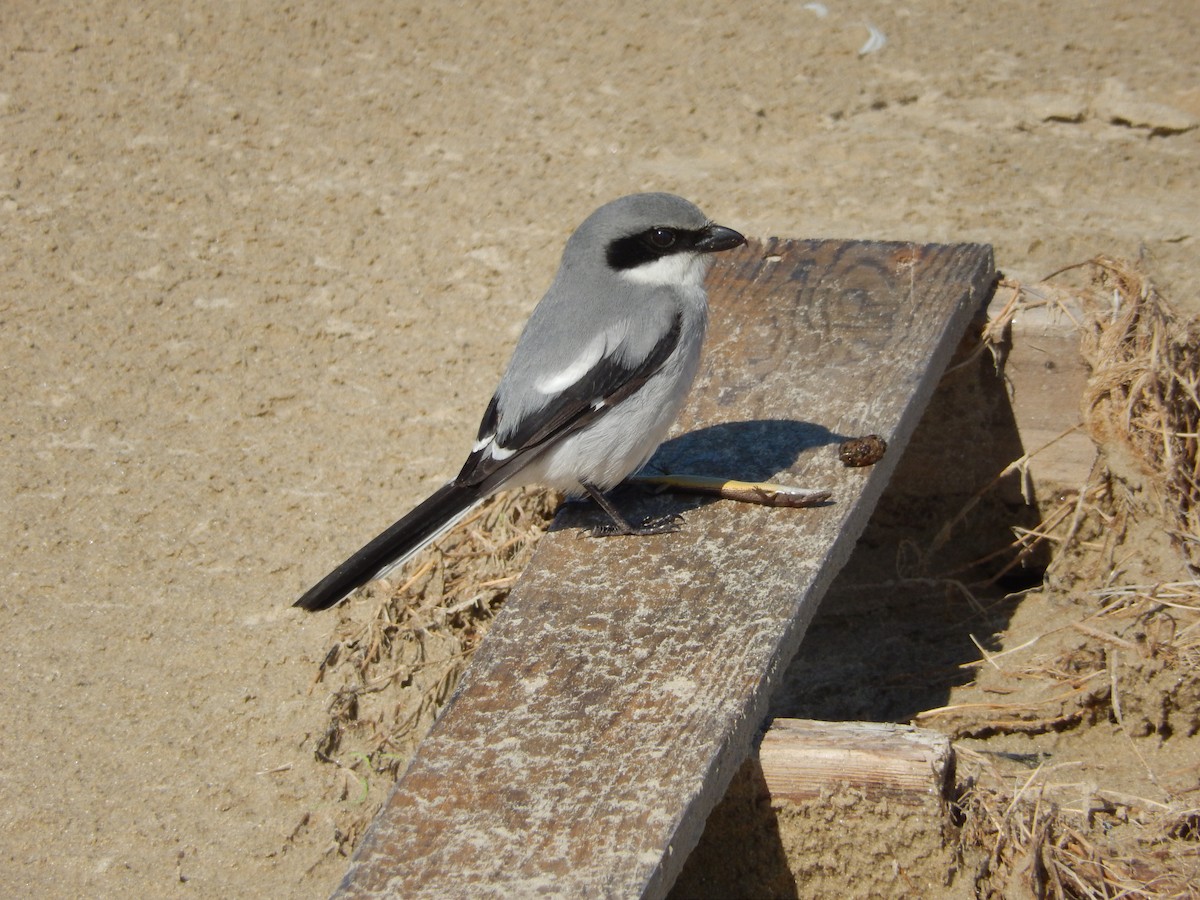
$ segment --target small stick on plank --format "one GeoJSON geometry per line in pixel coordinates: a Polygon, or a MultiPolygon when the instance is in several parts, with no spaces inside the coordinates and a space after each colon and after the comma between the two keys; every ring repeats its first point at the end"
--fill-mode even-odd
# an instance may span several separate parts
{"type": "Polygon", "coordinates": [[[831,492],[824,490],[814,490],[766,482],[747,482],[714,477],[682,475],[664,475],[660,476],[637,476],[627,479],[628,483],[658,491],[670,491],[710,495],[725,499],[770,506],[795,508],[816,506],[830,499],[831,492]]]}

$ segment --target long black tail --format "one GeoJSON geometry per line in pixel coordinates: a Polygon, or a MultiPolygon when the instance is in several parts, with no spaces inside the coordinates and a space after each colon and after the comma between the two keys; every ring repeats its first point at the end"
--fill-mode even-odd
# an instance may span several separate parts
{"type": "Polygon", "coordinates": [[[357,588],[376,577],[381,577],[406,560],[452,526],[484,498],[478,487],[461,486],[452,482],[445,485],[382,533],[356,552],[306,592],[293,606],[315,612],[332,607],[357,588]]]}

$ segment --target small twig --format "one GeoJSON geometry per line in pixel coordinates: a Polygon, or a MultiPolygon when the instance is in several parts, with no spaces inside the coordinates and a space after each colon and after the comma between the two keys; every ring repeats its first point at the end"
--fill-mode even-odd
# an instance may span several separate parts
{"type": "Polygon", "coordinates": [[[999,652],[990,654],[985,651],[973,634],[968,636],[980,651],[983,658],[975,661],[960,664],[959,668],[967,669],[976,667],[982,663],[987,662],[999,671],[1004,672],[994,661],[1004,656],[1017,652],[1033,645],[1052,632],[1045,634],[1038,635],[1015,647],[1009,648],[999,652]]]}
{"type": "Polygon", "coordinates": [[[1127,640],[1123,639],[1097,628],[1088,625],[1082,622],[1071,623],[1072,628],[1082,633],[1118,647],[1135,652],[1139,652],[1139,647],[1135,644],[1127,640]]]}
{"type": "Polygon", "coordinates": [[[1114,650],[1107,654],[1107,660],[1111,694],[1111,705],[1118,725],[1134,753],[1142,764],[1146,772],[1148,780],[1154,785],[1159,786],[1159,782],[1154,772],[1126,727],[1121,707],[1118,685],[1119,651],[1114,650]]]}
{"type": "Polygon", "coordinates": [[[293,764],[289,762],[267,769],[256,772],[256,775],[261,776],[281,773],[292,770],[293,764]]]}
{"type": "MultiPolygon", "coordinates": [[[[1089,492],[1088,486],[1092,484],[1102,465],[1101,459],[1098,455],[1093,462],[1091,470],[1079,492],[1068,530],[1060,545],[1064,550],[1068,547],[1080,528],[1085,514],[1086,504],[1089,492]]],[[[1061,563],[1067,559],[1067,555],[1064,551],[1055,557],[1047,568],[1047,576],[1061,563]]]]}
{"type": "Polygon", "coordinates": [[[714,477],[682,475],[663,475],[659,476],[638,476],[628,479],[628,483],[650,488],[654,490],[704,494],[737,501],[777,507],[799,508],[815,506],[831,499],[831,491],[810,489],[765,482],[754,483],[714,477]]]}

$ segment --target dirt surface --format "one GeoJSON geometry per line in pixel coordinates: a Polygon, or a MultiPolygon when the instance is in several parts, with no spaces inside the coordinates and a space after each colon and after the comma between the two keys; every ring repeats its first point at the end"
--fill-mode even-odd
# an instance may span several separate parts
{"type": "Polygon", "coordinates": [[[693,199],[717,220],[753,235],[991,242],[1002,270],[1034,277],[1101,252],[1146,257],[1164,292],[1195,312],[1200,224],[1200,94],[1195,57],[1200,20],[1194,1],[1089,4],[1086,14],[1049,3],[829,3],[827,16],[802,4],[438,4],[189,4],[150,9],[130,2],[36,4],[13,0],[0,15],[0,322],[3,345],[2,628],[7,657],[0,777],[0,893],[13,896],[326,896],[344,869],[333,824],[346,805],[312,748],[328,721],[327,690],[309,690],[336,621],[288,609],[300,591],[457,468],[520,325],[548,283],[566,235],[601,202],[638,189],[670,190],[693,199]],[[881,50],[860,56],[871,24],[888,39],[881,50]]]}

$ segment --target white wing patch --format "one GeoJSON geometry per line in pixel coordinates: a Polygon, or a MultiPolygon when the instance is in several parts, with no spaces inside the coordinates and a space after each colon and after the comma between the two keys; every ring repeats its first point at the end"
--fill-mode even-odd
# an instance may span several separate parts
{"type": "Polygon", "coordinates": [[[491,433],[483,437],[476,441],[472,448],[472,455],[486,450],[488,457],[497,461],[502,461],[510,457],[515,454],[516,449],[505,448],[495,443],[495,434],[491,433]]]}
{"type": "Polygon", "coordinates": [[[539,392],[546,395],[554,395],[562,392],[578,382],[612,349],[618,346],[625,337],[628,330],[624,327],[618,327],[602,333],[592,340],[577,359],[565,368],[555,373],[547,375],[535,383],[534,387],[539,392]]]}

